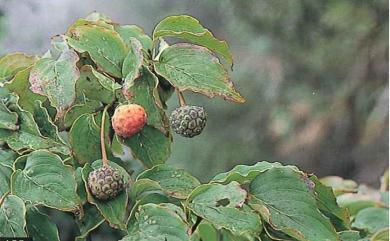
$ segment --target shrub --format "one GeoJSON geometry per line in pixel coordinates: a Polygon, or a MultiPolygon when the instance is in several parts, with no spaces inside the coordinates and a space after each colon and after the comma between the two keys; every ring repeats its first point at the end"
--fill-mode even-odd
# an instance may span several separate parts
{"type": "Polygon", "coordinates": [[[191,91],[211,97],[218,96],[230,101],[241,103],[245,100],[235,89],[226,69],[232,67],[232,56],[225,41],[218,40],[195,19],[189,16],[170,16],[158,23],[150,37],[135,25],[119,25],[99,13],[94,13],[84,18],[79,19],[68,28],[65,34],[53,37],[50,49],[42,56],[32,56],[22,53],[9,54],[0,58],[0,237],[20,237],[31,236],[36,241],[59,240],[57,227],[45,213],[49,208],[71,213],[74,217],[80,234],[75,240],[86,240],[90,232],[104,222],[123,232],[123,241],[140,241],[159,240],[163,241],[272,240],[384,240],[388,232],[388,179],[383,182],[383,191],[370,190],[351,181],[331,176],[320,181],[315,175],[305,173],[294,166],[284,166],[279,163],[260,162],[252,166],[240,165],[225,173],[216,175],[209,183],[202,184],[187,171],[164,164],[169,157],[172,137],[169,119],[165,113],[167,101],[176,90],[180,106],[171,117],[176,132],[186,137],[194,137],[202,132],[207,116],[203,107],[189,106],[185,101],[182,91],[191,91]],[[128,147],[133,157],[144,165],[145,170],[136,176],[131,169],[131,162],[123,160],[123,153],[128,147]],[[181,41],[171,45],[164,41],[168,38],[181,41]]]}

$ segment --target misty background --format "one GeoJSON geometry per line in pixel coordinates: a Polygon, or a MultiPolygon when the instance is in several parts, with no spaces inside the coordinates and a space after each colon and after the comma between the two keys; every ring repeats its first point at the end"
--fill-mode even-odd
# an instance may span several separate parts
{"type": "MultiPolygon", "coordinates": [[[[234,71],[230,73],[237,88],[247,100],[244,104],[230,103],[218,98],[213,99],[186,92],[184,94],[189,104],[204,105],[209,116],[207,127],[201,135],[192,139],[185,139],[175,134],[171,157],[168,163],[188,170],[204,182],[220,172],[226,171],[238,164],[253,164],[261,160],[276,161],[286,164],[293,164],[308,172],[313,172],[319,176],[336,175],[377,186],[379,177],[388,167],[389,110],[388,51],[389,24],[388,19],[388,0],[288,0],[223,0],[219,1],[205,0],[161,0],[147,1],[125,0],[44,0],[0,0],[0,54],[18,51],[34,54],[42,54],[48,49],[51,36],[64,33],[69,24],[93,11],[102,12],[120,24],[139,24],[149,35],[157,23],[168,15],[189,14],[199,19],[201,23],[212,31],[216,37],[227,41],[234,56],[234,71]]],[[[175,95],[169,102],[169,112],[179,104],[175,95]]],[[[109,235],[103,240],[110,240],[109,235]]]]}

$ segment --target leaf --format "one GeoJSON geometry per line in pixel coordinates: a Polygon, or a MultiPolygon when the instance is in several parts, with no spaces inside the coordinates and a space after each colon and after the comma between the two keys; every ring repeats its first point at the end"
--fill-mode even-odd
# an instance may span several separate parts
{"type": "Polygon", "coordinates": [[[232,55],[226,42],[219,40],[213,36],[211,32],[200,24],[198,20],[190,16],[186,15],[180,15],[178,16],[170,16],[164,19],[158,23],[154,30],[153,35],[153,39],[155,40],[162,37],[176,37],[188,41],[197,45],[203,46],[219,54],[225,58],[229,65],[233,65],[233,60],[232,55]]]}
{"type": "Polygon", "coordinates": [[[81,203],[84,204],[87,202],[87,191],[85,187],[85,184],[82,178],[82,168],[80,167],[78,167],[75,172],[75,178],[77,185],[77,193],[80,198],[81,203]]]}
{"type": "Polygon", "coordinates": [[[29,236],[30,238],[31,236],[34,240],[45,241],[60,241],[58,230],[56,224],[51,221],[49,217],[45,214],[41,212],[37,209],[37,208],[33,207],[27,210],[26,221],[27,219],[27,229],[29,236]]]}
{"type": "Polygon", "coordinates": [[[138,207],[142,205],[149,204],[153,203],[154,204],[168,203],[173,201],[163,194],[159,193],[155,193],[151,192],[152,193],[145,193],[144,195],[140,196],[133,206],[127,221],[127,229],[128,233],[132,232],[132,230],[136,228],[136,225],[134,225],[136,221],[136,215],[135,215],[138,210],[138,207]]]}
{"type": "Polygon", "coordinates": [[[14,195],[9,195],[5,197],[5,198],[0,208],[0,237],[26,237],[26,233],[25,233],[24,229],[26,225],[25,217],[26,213],[26,208],[23,201],[18,197],[14,195]]]}
{"type": "Polygon", "coordinates": [[[231,170],[227,172],[216,175],[210,182],[226,183],[224,184],[229,183],[233,181],[239,182],[241,184],[249,182],[253,180],[258,174],[266,171],[273,167],[279,167],[283,166],[281,164],[277,162],[273,163],[265,162],[267,161],[261,161],[263,162],[259,162],[254,165],[250,166],[246,165],[238,165],[236,166],[231,170]]]}
{"type": "Polygon", "coordinates": [[[7,81],[13,78],[14,75],[18,72],[32,65],[38,60],[37,56],[28,55],[23,53],[17,52],[15,53],[9,54],[4,56],[0,58],[0,83],[3,82],[7,81]]]}
{"type": "Polygon", "coordinates": [[[341,178],[342,177],[336,176],[328,176],[320,179],[320,182],[324,185],[328,186],[332,188],[336,196],[341,195],[339,194],[347,193],[356,192],[358,187],[358,185],[355,181],[341,178]]]}
{"type": "Polygon", "coordinates": [[[97,12],[92,12],[84,18],[80,18],[75,21],[74,23],[69,26],[66,32],[66,36],[71,36],[72,32],[76,28],[80,26],[87,25],[94,26],[98,26],[106,28],[112,30],[114,29],[112,21],[108,17],[101,13],[97,12]]]}
{"type": "Polygon", "coordinates": [[[151,193],[159,193],[162,189],[159,183],[156,181],[149,179],[140,179],[135,181],[132,185],[129,195],[130,198],[134,201],[142,199],[145,195],[147,195],[151,193]]]}
{"type": "MultiPolygon", "coordinates": [[[[100,126],[98,126],[96,122],[93,114],[84,114],[77,119],[74,123],[69,133],[69,141],[72,148],[72,152],[77,161],[82,165],[89,162],[93,162],[101,158],[100,141],[100,126]]],[[[105,125],[109,125],[108,120],[105,125]]],[[[109,130],[106,127],[105,130],[109,130]]],[[[106,137],[105,140],[109,140],[106,137]]]]}
{"type": "Polygon", "coordinates": [[[76,96],[76,92],[75,88],[76,82],[80,75],[79,71],[76,64],[79,58],[75,51],[71,50],[64,50],[58,58],[59,59],[43,58],[38,61],[31,70],[29,79],[31,86],[30,88],[34,93],[47,96],[52,106],[57,109],[57,117],[62,117],[65,111],[74,103],[76,96]]]}
{"type": "Polygon", "coordinates": [[[31,67],[30,67],[18,72],[15,76],[10,82],[7,82],[3,85],[11,92],[13,92],[20,97],[18,103],[23,109],[27,111],[32,112],[34,111],[34,103],[37,99],[43,102],[46,98],[46,97],[35,93],[31,91],[30,86],[29,78],[31,69],[31,67]]]}
{"type": "Polygon", "coordinates": [[[252,236],[253,237],[261,232],[261,221],[258,215],[251,210],[244,204],[248,193],[243,189],[242,189],[238,183],[234,181],[226,185],[219,184],[215,183],[202,185],[196,188],[191,194],[187,201],[188,203],[188,208],[192,210],[196,215],[201,217],[213,224],[218,229],[223,228],[227,229],[236,235],[252,236]]]}
{"type": "Polygon", "coordinates": [[[389,227],[389,210],[384,208],[369,207],[364,209],[357,213],[353,223],[352,222],[352,227],[355,228],[363,230],[367,230],[368,232],[372,234],[384,228],[389,227]]]}
{"type": "Polygon", "coordinates": [[[211,241],[218,241],[218,233],[211,223],[204,220],[203,219],[197,227],[195,231],[191,236],[191,241],[200,241],[204,240],[211,241]]]}
{"type": "Polygon", "coordinates": [[[382,207],[386,204],[384,204],[379,201],[375,200],[371,197],[368,195],[357,193],[348,193],[340,195],[337,198],[337,203],[342,207],[347,208],[349,213],[351,216],[355,216],[358,212],[366,208],[371,207],[382,207]]]}
{"type": "Polygon", "coordinates": [[[4,150],[0,149],[0,200],[4,199],[3,198],[10,190],[9,180],[13,171],[12,169],[13,165],[14,162],[17,156],[16,153],[11,150],[4,150]]]}
{"type": "Polygon", "coordinates": [[[80,200],[76,192],[76,183],[73,172],[70,167],[63,164],[61,158],[54,154],[43,150],[33,152],[27,156],[26,164],[23,170],[16,170],[11,177],[11,191],[12,193],[33,204],[38,204],[64,211],[73,211],[78,209],[80,204],[80,200]]]}
{"type": "Polygon", "coordinates": [[[154,167],[141,173],[137,178],[137,180],[149,179],[157,182],[165,193],[170,196],[180,199],[186,199],[189,195],[196,187],[200,185],[200,182],[194,177],[183,169],[177,169],[173,167],[167,165],[161,164],[154,167]]]}
{"type": "Polygon", "coordinates": [[[44,107],[42,102],[38,100],[36,100],[34,104],[34,110],[33,115],[36,122],[42,135],[51,139],[59,143],[66,145],[64,140],[60,137],[59,133],[58,128],[52,121],[47,109],[44,107]]]}
{"type": "Polygon", "coordinates": [[[156,128],[167,134],[169,129],[168,119],[163,111],[159,96],[157,89],[158,81],[157,77],[145,67],[143,67],[140,72],[141,74],[139,78],[134,81],[128,89],[124,89],[128,96],[129,102],[137,104],[143,106],[147,114],[147,124],[156,128]]]}
{"type": "Polygon", "coordinates": [[[237,102],[242,103],[246,100],[234,89],[233,83],[229,79],[228,74],[219,61],[209,50],[203,47],[187,44],[176,44],[166,48],[161,54],[158,62],[154,63],[156,72],[170,82],[175,87],[182,91],[188,90],[203,94],[209,97],[220,96],[226,99],[237,102]]]}
{"type": "Polygon", "coordinates": [[[134,80],[138,78],[140,75],[140,70],[144,62],[144,59],[142,51],[142,46],[140,42],[135,38],[130,38],[128,42],[129,50],[123,63],[122,72],[122,76],[124,77],[124,81],[123,83],[124,89],[128,89],[134,84],[134,80]]]}
{"type": "Polygon", "coordinates": [[[65,51],[69,50],[69,47],[66,41],[66,36],[62,35],[56,35],[51,38],[50,49],[41,57],[44,58],[59,58],[61,54],[65,51]]]}
{"type": "Polygon", "coordinates": [[[100,26],[87,24],[78,26],[69,30],[70,36],[67,40],[70,46],[80,53],[88,52],[92,60],[95,62],[99,69],[115,77],[122,78],[122,65],[127,53],[126,45],[118,33],[110,29],[100,26]]]}
{"type": "Polygon", "coordinates": [[[142,44],[142,48],[146,50],[151,50],[152,48],[152,41],[150,37],[144,33],[144,31],[139,27],[135,25],[115,25],[114,27],[115,29],[119,34],[128,46],[129,45],[130,45],[131,38],[135,38],[136,39],[142,44]]]}
{"type": "Polygon", "coordinates": [[[104,219],[94,205],[86,205],[84,209],[84,214],[82,218],[76,219],[76,223],[79,229],[80,233],[80,235],[76,237],[75,241],[81,240],[87,237],[89,233],[95,229],[99,226],[104,222],[104,219]]]}
{"type": "Polygon", "coordinates": [[[342,231],[338,233],[340,237],[341,241],[357,241],[361,240],[360,233],[358,231],[352,230],[345,230],[347,231],[342,231]]]}
{"type": "Polygon", "coordinates": [[[147,167],[151,167],[158,164],[163,164],[168,158],[170,154],[171,136],[166,136],[160,131],[150,126],[145,125],[141,131],[130,138],[123,139],[123,143],[127,146],[131,148],[132,153],[134,157],[139,160],[147,167]]]}
{"type": "Polygon", "coordinates": [[[15,113],[10,111],[4,103],[0,100],[0,129],[16,130],[19,128],[17,124],[18,119],[18,115],[15,113]]]}
{"type": "Polygon", "coordinates": [[[180,241],[189,241],[189,237],[187,233],[188,228],[186,224],[179,215],[169,208],[165,206],[153,204],[146,204],[139,207],[136,216],[135,226],[129,234],[129,235],[124,237],[121,241],[155,241],[159,240],[180,241]]]}
{"type": "Polygon", "coordinates": [[[80,70],[80,77],[76,84],[77,98],[83,100],[86,98],[90,100],[94,100],[108,104],[112,103],[115,99],[115,90],[122,88],[119,84],[115,82],[115,80],[107,76],[96,71],[92,66],[88,65],[83,65],[80,70]]]}
{"type": "Polygon", "coordinates": [[[332,189],[332,188],[326,186],[321,183],[316,176],[310,176],[310,180],[314,182],[314,186],[315,196],[317,201],[317,205],[320,210],[325,216],[329,217],[334,226],[338,231],[350,229],[350,217],[347,208],[342,208],[338,205],[332,189]]]}
{"type": "Polygon", "coordinates": [[[389,239],[389,228],[386,228],[382,229],[377,232],[371,237],[371,241],[388,241],[389,239]]]}
{"type": "Polygon", "coordinates": [[[62,154],[67,155],[69,154],[69,148],[65,144],[49,138],[42,136],[39,129],[37,124],[34,119],[32,114],[20,108],[17,104],[17,97],[16,102],[9,105],[9,109],[14,112],[18,114],[18,122],[20,127],[18,131],[4,130],[0,129],[0,140],[7,142],[8,146],[12,149],[21,154],[35,150],[46,149],[53,152],[62,154]]]}
{"type": "MultiPolygon", "coordinates": [[[[222,235],[222,240],[225,241],[255,241],[256,239],[248,237],[237,236],[232,234],[230,231],[226,230],[221,230],[222,235]]],[[[261,241],[267,241],[262,238],[261,237],[261,241]]]]}
{"type": "Polygon", "coordinates": [[[73,105],[66,113],[64,119],[64,127],[66,128],[70,128],[79,117],[85,114],[91,114],[98,111],[98,110],[102,108],[102,106],[101,102],[94,100],[85,99],[84,101],[78,104],[73,105]]]}
{"type": "Polygon", "coordinates": [[[324,217],[318,209],[311,185],[307,181],[307,177],[293,169],[289,167],[274,167],[265,172],[258,175],[251,183],[249,187],[253,202],[257,202],[258,207],[251,205],[252,207],[260,212],[267,223],[277,230],[279,230],[299,240],[339,240],[337,234],[328,219],[324,217]]]}
{"type": "MultiPolygon", "coordinates": [[[[126,229],[126,212],[125,212],[127,205],[128,198],[127,191],[124,191],[114,198],[110,200],[102,201],[95,199],[88,191],[87,194],[88,202],[94,204],[105,219],[109,222],[110,226],[114,228],[118,228],[124,230],[126,229]]],[[[97,160],[91,164],[87,163],[84,167],[82,171],[82,175],[86,190],[88,190],[87,182],[88,176],[90,172],[99,168],[103,165],[101,160],[97,160]]],[[[129,174],[121,167],[115,163],[110,162],[110,166],[114,167],[120,171],[124,177],[124,183],[128,183],[130,179],[129,174]]]]}

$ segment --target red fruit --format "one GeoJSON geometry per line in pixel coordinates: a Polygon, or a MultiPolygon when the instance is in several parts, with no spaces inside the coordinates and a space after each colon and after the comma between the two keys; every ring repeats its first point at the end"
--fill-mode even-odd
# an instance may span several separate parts
{"type": "Polygon", "coordinates": [[[143,107],[139,105],[135,104],[130,104],[128,105],[124,105],[117,107],[112,118],[112,125],[114,130],[116,134],[122,137],[127,138],[132,136],[137,133],[142,129],[145,124],[147,120],[147,116],[145,111],[143,107]]]}

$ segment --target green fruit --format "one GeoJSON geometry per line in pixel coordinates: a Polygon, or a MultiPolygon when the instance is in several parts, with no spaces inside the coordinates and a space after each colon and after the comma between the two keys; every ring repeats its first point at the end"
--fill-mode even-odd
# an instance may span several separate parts
{"type": "Polygon", "coordinates": [[[105,167],[102,167],[89,173],[88,180],[88,184],[89,190],[96,199],[102,200],[106,200],[111,199],[117,196],[125,187],[123,177],[120,172],[116,169],[109,166],[105,167]]]}
{"type": "Polygon", "coordinates": [[[207,114],[202,106],[183,106],[177,108],[171,113],[170,120],[172,128],[176,133],[184,137],[192,138],[193,137],[200,134],[203,130],[206,124],[207,120],[207,114]]]}

